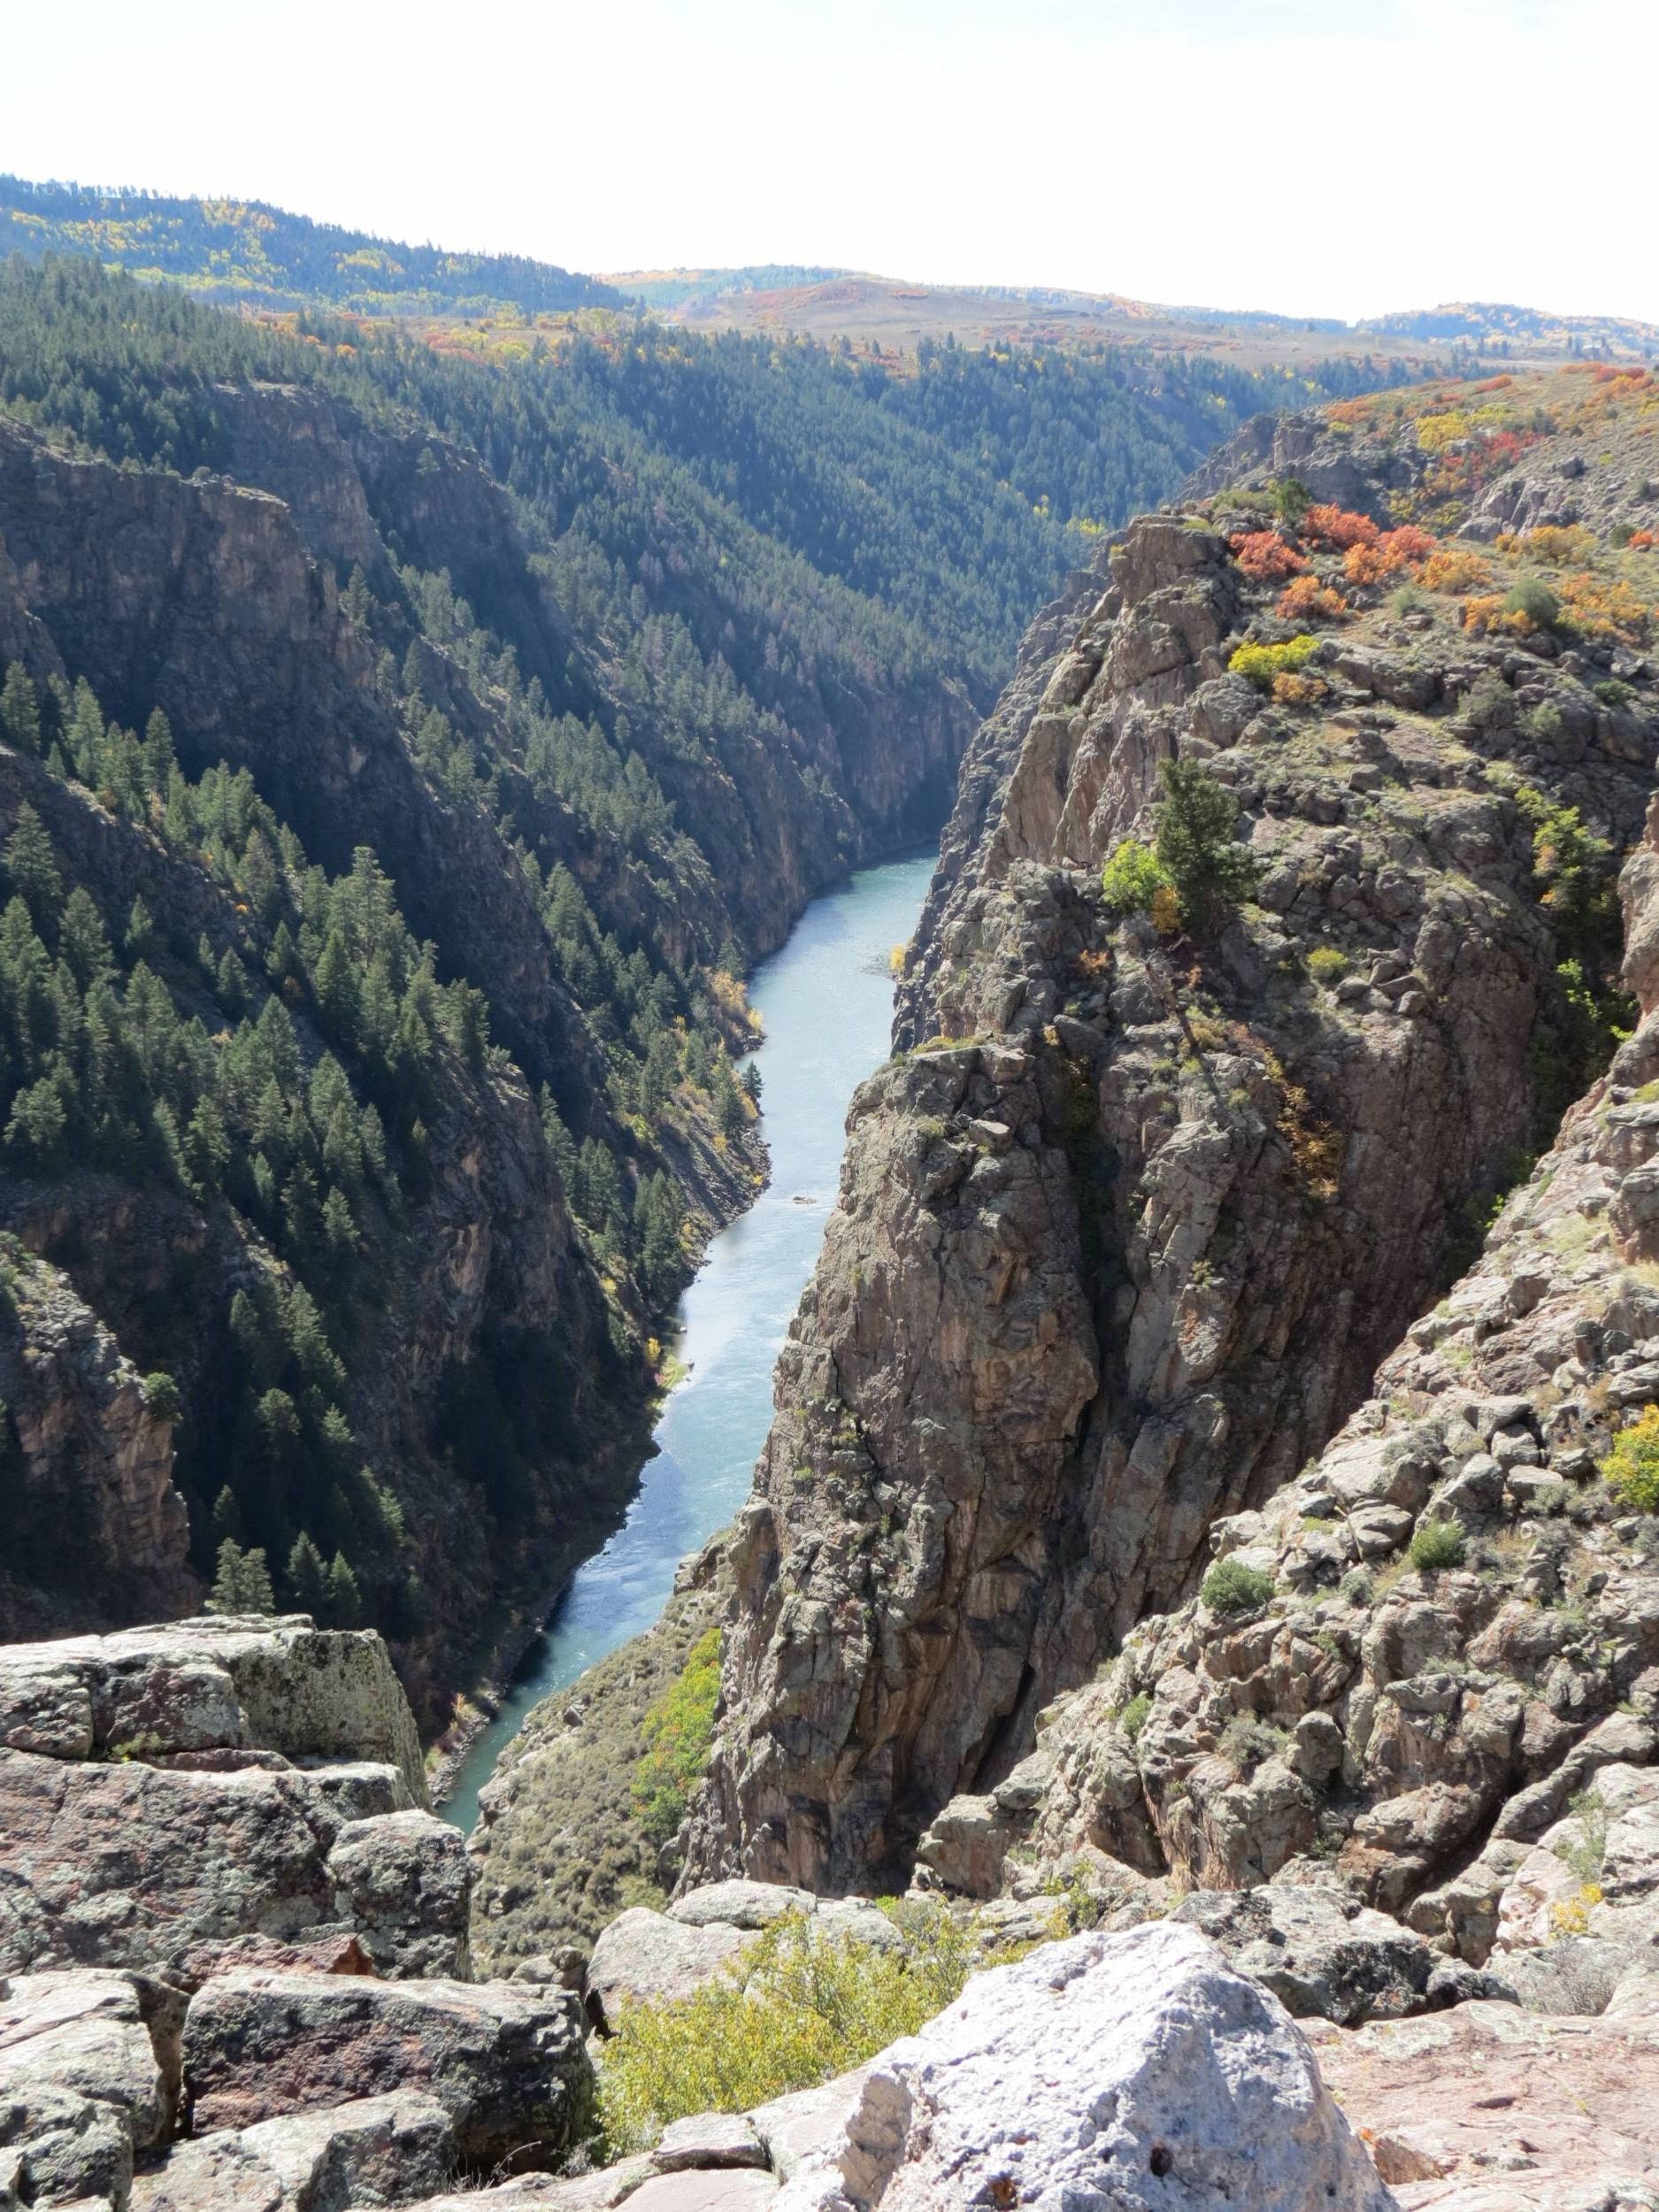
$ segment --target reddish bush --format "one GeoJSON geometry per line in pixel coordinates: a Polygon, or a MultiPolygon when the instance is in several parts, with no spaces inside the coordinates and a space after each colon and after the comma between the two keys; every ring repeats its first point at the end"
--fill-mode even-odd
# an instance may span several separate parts
{"type": "Polygon", "coordinates": [[[1334,550],[1344,551],[1355,546],[1375,544],[1381,534],[1379,526],[1363,515],[1329,504],[1316,504],[1309,508],[1302,524],[1304,534],[1312,541],[1334,550]]]}
{"type": "Polygon", "coordinates": [[[1307,561],[1300,550],[1273,530],[1236,534],[1229,541],[1235,558],[1246,576],[1256,581],[1278,581],[1306,570],[1307,561]]]}

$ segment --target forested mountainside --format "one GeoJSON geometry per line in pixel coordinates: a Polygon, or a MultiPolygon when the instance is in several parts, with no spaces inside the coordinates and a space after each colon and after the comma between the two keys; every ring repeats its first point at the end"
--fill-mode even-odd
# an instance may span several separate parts
{"type": "Polygon", "coordinates": [[[63,182],[36,182],[0,175],[0,254],[93,256],[103,265],[172,281],[220,297],[289,309],[312,300],[365,314],[550,312],[620,303],[621,296],[603,282],[520,256],[465,254],[398,242],[295,215],[261,202],[175,196],[143,191],[111,190],[63,182]]]}
{"type": "Polygon", "coordinates": [[[1634,1018],[1618,994],[1613,874],[1642,831],[1659,740],[1659,683],[1650,655],[1659,595],[1659,387],[1645,371],[1593,370],[1354,401],[1240,442],[1229,484],[1129,530],[1102,570],[1034,627],[1018,678],[976,743],[902,991],[898,1058],[855,1102],[841,1201],[780,1366],[776,1421],[725,1567],[733,1586],[710,1781],[683,1836],[692,1879],[732,1868],[830,1889],[900,1881],[947,1801],[991,1792],[1033,1746],[1038,1712],[1087,1677],[1142,1617],[1180,1604],[1202,1578],[1211,1528],[1287,1485],[1371,1391],[1372,1373],[1477,1250],[1484,1223],[1634,1018]]]}
{"type": "Polygon", "coordinates": [[[357,322],[252,320],[79,260],[11,261],[0,280],[0,662],[4,664],[4,1225],[15,1241],[4,1381],[19,1536],[4,1569],[6,1618],[25,1632],[176,1609],[212,1579],[224,1545],[262,1554],[276,1599],[385,1626],[429,1721],[467,1665],[463,1623],[489,1640],[611,1523],[641,1448],[657,1334],[703,1233],[743,1204],[758,1170],[751,1103],[733,1069],[749,1033],[740,976],[849,865],[931,833],[1025,609],[1053,584],[1075,535],[1058,519],[1164,479],[1240,411],[1210,380],[1126,388],[1087,449],[1082,408],[1042,403],[1057,380],[1037,358],[930,369],[956,408],[810,348],[662,337],[645,327],[473,359],[357,322]]]}

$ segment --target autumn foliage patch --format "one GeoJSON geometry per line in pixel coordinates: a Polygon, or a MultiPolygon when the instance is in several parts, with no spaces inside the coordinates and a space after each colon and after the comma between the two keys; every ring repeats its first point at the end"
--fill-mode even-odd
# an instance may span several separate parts
{"type": "Polygon", "coordinates": [[[1303,534],[1311,542],[1335,551],[1345,551],[1353,547],[1376,544],[1382,534],[1379,526],[1367,516],[1330,504],[1316,504],[1309,508],[1302,522],[1303,534]]]}
{"type": "Polygon", "coordinates": [[[1265,530],[1235,534],[1229,541],[1235,558],[1246,576],[1255,581],[1277,581],[1305,571],[1308,564],[1302,551],[1275,531],[1265,530]]]}

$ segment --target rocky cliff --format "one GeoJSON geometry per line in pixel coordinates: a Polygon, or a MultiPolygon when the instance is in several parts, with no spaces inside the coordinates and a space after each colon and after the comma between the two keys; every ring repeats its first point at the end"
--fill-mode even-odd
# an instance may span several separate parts
{"type": "Polygon", "coordinates": [[[1654,1756],[1659,1747],[1659,1596],[1647,1444],[1659,1396],[1652,1190],[1659,1042],[1652,949],[1659,810],[1624,872],[1627,978],[1643,1017],[1532,1174],[1504,1204],[1477,1265],[1415,1324],[1338,1437],[1262,1510],[1223,1518],[1211,1533],[1217,1562],[1197,1600],[1134,1630],[1114,1664],[1043,1715],[1038,1749],[989,1797],[949,1807],[921,1850],[951,1880],[988,1892],[1081,1852],[1207,1887],[1331,1880],[1398,1915],[1465,1960],[1515,1969],[1541,1945],[1548,1972],[1607,1989],[1646,1948],[1654,1756]]]}
{"type": "Polygon", "coordinates": [[[1372,1374],[1451,1277],[1489,1210],[1606,1052],[1617,1015],[1605,915],[1611,868],[1640,834],[1658,737],[1641,454],[1654,401],[1649,379],[1555,378],[1339,406],[1237,456],[1233,486],[1130,528],[1099,579],[1048,617],[970,757],[929,910],[907,964],[894,1062],[855,1101],[841,1201],[780,1366],[777,1417],[731,1555],[738,1591],[726,1633],[725,1710],[705,1796],[688,1832],[690,1879],[735,1868],[825,1890],[902,1878],[922,1832],[951,1798],[995,1789],[1032,1747],[1039,1710],[1089,1677],[1141,1618],[1180,1605],[1202,1577],[1216,1522],[1265,1506],[1371,1395],[1372,1374]],[[1233,798],[1259,869],[1254,899],[1207,937],[1156,913],[1118,920],[1101,900],[1101,866],[1148,818],[1166,758],[1196,764],[1233,798]],[[1522,483],[1589,484],[1608,480],[1518,535],[1501,525],[1547,509],[1522,483]]]}

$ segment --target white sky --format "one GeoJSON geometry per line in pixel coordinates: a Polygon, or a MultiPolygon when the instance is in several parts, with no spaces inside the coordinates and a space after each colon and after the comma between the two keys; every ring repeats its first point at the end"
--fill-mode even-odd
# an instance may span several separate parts
{"type": "Polygon", "coordinates": [[[1352,317],[1461,297],[1658,319],[1659,4],[1654,0],[87,0],[51,8],[0,0],[0,166],[27,176],[265,198],[319,219],[460,248],[518,250],[585,270],[775,261],[837,264],[933,280],[1067,285],[1168,301],[1352,317]]]}

